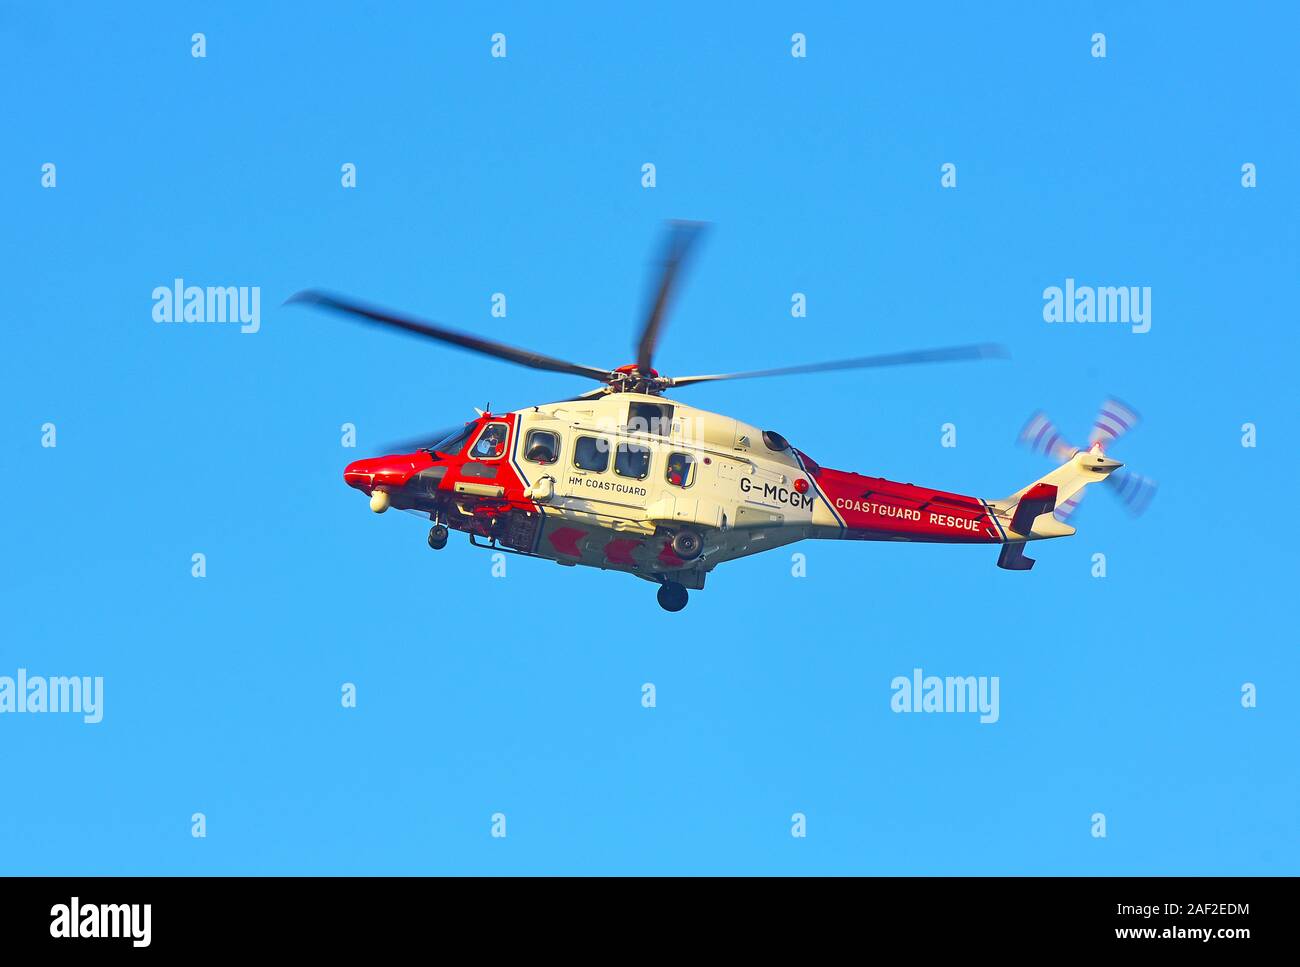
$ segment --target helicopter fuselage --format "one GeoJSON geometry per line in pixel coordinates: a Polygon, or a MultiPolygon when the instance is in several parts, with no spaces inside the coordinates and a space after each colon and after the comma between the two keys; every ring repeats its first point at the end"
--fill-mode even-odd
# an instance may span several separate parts
{"type": "MultiPolygon", "coordinates": [[[[1064,464],[1006,498],[993,501],[822,467],[779,434],[667,399],[662,394],[702,383],[1004,358],[1005,348],[990,343],[911,350],[744,371],[664,376],[652,365],[668,307],[704,224],[677,220],[669,224],[658,281],[634,341],[635,362],[611,368],[574,362],[318,289],[301,290],[287,301],[325,309],[362,324],[403,333],[535,370],[581,377],[602,384],[579,397],[498,415],[486,414],[430,445],[428,436],[399,447],[417,450],[353,462],[345,471],[345,482],[369,495],[372,510],[402,509],[430,518],[429,547],[443,549],[453,529],[469,534],[471,543],[559,562],[622,571],[659,584],[658,603],[668,611],[679,611],[716,565],[809,538],[946,543],[1000,543],[999,568],[1026,572],[1035,562],[1024,554],[1025,542],[1075,533],[1064,520],[1087,484],[1105,479],[1122,465],[1104,455],[1100,445],[1132,427],[1137,415],[1121,403],[1104,410],[1089,449],[1072,451],[1064,464]]],[[[1031,420],[1033,445],[1056,453],[1064,442],[1045,419],[1031,420]]],[[[1144,506],[1154,485],[1132,475],[1118,486],[1126,501],[1144,506]]]]}
{"type": "MultiPolygon", "coordinates": [[[[486,414],[467,425],[452,453],[432,450],[356,461],[344,472],[348,484],[370,495],[376,512],[394,507],[428,516],[437,524],[468,533],[475,543],[575,565],[622,571],[655,582],[702,589],[706,574],[718,564],[811,538],[958,543],[1006,543],[1013,510],[977,498],[821,467],[776,433],[655,395],[617,392],[585,399],[541,405],[500,415],[486,414]]],[[[1060,533],[1024,533],[1010,538],[1021,541],[1060,533]]]]}

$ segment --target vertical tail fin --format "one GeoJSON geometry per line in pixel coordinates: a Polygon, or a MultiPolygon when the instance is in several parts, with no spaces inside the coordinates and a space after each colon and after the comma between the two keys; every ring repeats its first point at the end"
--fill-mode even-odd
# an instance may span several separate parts
{"type": "Polygon", "coordinates": [[[1054,487],[1056,491],[1054,506],[1059,516],[1061,510],[1075,503],[1086,485],[1104,480],[1113,472],[1123,466],[1120,462],[1105,456],[1099,445],[1094,444],[1090,450],[1075,452],[1066,462],[1038,480],[996,504],[1009,511],[1044,485],[1054,487]]]}
{"type": "Polygon", "coordinates": [[[1072,535],[1076,530],[1057,517],[1071,509],[1086,485],[1104,480],[1122,464],[1106,457],[1095,444],[1089,451],[1075,451],[1067,461],[1043,477],[1003,500],[990,503],[1006,530],[1006,539],[997,563],[999,567],[1009,570],[1030,570],[1035,562],[1024,554],[1025,541],[1072,535]]]}

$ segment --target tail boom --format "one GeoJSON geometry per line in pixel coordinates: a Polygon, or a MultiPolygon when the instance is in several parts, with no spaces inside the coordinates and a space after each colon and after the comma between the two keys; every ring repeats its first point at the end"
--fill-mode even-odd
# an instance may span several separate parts
{"type": "Polygon", "coordinates": [[[1001,543],[1004,539],[1003,530],[988,503],[978,498],[818,466],[814,477],[828,513],[814,518],[820,524],[818,536],[857,540],[906,541],[940,543],[1001,543]]]}
{"type": "Polygon", "coordinates": [[[1089,450],[1075,452],[1058,468],[1004,499],[988,501],[979,498],[817,466],[807,459],[804,464],[816,483],[816,491],[823,503],[814,513],[813,536],[855,540],[897,541],[943,543],[995,543],[1004,545],[998,564],[1008,570],[1029,570],[1035,562],[1023,555],[1024,542],[1073,535],[1076,529],[1054,516],[1057,509],[1079,494],[1085,485],[1103,480],[1122,464],[1105,456],[1098,445],[1089,450]]]}

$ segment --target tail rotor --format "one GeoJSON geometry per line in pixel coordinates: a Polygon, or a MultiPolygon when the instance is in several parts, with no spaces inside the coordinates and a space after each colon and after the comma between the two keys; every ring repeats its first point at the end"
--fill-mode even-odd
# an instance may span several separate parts
{"type": "Polygon", "coordinates": [[[1127,512],[1134,517],[1142,516],[1154,498],[1157,486],[1154,480],[1122,469],[1114,472],[1104,482],[1111,487],[1123,504],[1127,512]]]}
{"type": "Polygon", "coordinates": [[[1105,452],[1119,438],[1137,426],[1140,421],[1140,416],[1131,406],[1111,397],[1102,404],[1089,439],[1089,447],[1099,443],[1105,452]]]}
{"type": "Polygon", "coordinates": [[[1020,433],[1019,442],[1035,452],[1059,462],[1069,458],[1078,449],[1069,445],[1055,424],[1040,410],[1033,415],[1020,433]]]}
{"type": "MultiPolygon", "coordinates": [[[[1111,397],[1102,404],[1090,434],[1087,450],[1105,453],[1109,447],[1140,423],[1140,415],[1130,405],[1111,397]]],[[[1032,450],[1059,462],[1066,460],[1082,449],[1069,444],[1055,424],[1040,410],[1032,416],[1020,433],[1018,442],[1032,450]]],[[[1120,469],[1110,474],[1105,481],[1131,516],[1136,517],[1144,513],[1154,498],[1157,487],[1156,481],[1142,475],[1120,469]]],[[[1063,522],[1075,511],[1087,489],[1082,489],[1055,509],[1055,516],[1063,522]]]]}

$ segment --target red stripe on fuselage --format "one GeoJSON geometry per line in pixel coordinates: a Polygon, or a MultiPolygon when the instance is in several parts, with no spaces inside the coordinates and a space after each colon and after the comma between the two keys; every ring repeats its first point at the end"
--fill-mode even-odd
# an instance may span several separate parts
{"type": "Polygon", "coordinates": [[[842,536],[849,539],[892,540],[968,543],[988,543],[1001,541],[998,528],[982,502],[976,498],[822,467],[815,477],[828,500],[847,528],[842,536]]]}

